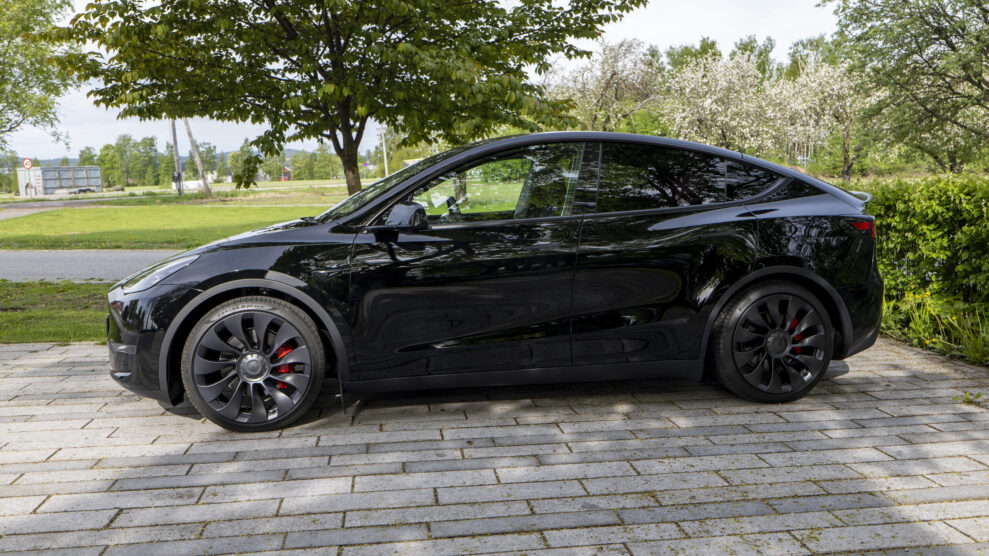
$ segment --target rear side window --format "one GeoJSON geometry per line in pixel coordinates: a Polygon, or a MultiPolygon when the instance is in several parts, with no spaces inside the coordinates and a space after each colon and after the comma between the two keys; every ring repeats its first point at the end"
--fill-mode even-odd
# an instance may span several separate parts
{"type": "Polygon", "coordinates": [[[779,182],[783,178],[773,173],[754,166],[734,161],[728,161],[726,169],[726,201],[739,201],[762,194],[779,182]]]}
{"type": "Polygon", "coordinates": [[[701,205],[725,201],[725,178],[724,163],[720,158],[678,149],[643,145],[605,142],[602,146],[601,171],[597,202],[597,212],[615,212],[701,205]]]}

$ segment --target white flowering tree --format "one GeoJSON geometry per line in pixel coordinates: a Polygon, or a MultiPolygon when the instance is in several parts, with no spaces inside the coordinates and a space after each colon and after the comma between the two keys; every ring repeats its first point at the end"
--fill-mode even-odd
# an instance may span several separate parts
{"type": "Polygon", "coordinates": [[[553,77],[549,87],[556,98],[570,99],[573,103],[572,115],[579,121],[580,127],[587,130],[612,131],[621,129],[629,123],[632,117],[657,99],[660,69],[657,58],[639,40],[623,40],[616,43],[602,42],[598,51],[585,63],[568,72],[553,77]]]}

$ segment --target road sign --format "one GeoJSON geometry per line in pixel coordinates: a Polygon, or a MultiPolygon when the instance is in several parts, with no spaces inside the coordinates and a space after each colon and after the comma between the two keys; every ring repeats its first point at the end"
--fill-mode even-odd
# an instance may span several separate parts
{"type": "Polygon", "coordinates": [[[33,165],[33,163],[32,159],[28,158],[24,158],[22,162],[22,165],[24,169],[31,169],[33,165]]]}

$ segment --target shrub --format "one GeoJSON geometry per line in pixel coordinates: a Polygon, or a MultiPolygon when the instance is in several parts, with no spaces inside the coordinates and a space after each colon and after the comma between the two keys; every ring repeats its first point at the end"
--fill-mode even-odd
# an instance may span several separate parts
{"type": "Polygon", "coordinates": [[[897,300],[907,292],[931,292],[939,296],[977,302],[989,302],[989,177],[970,175],[940,176],[911,180],[900,179],[889,181],[862,181],[855,183],[853,188],[867,191],[875,195],[868,210],[877,220],[878,260],[889,294],[897,300]]]}

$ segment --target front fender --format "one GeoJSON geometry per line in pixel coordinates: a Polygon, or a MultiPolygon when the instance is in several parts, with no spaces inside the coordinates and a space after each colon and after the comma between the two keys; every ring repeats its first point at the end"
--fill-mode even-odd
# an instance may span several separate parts
{"type": "Polygon", "coordinates": [[[348,349],[341,330],[347,325],[343,316],[310,286],[297,278],[274,271],[266,271],[261,278],[250,276],[253,272],[246,277],[225,281],[203,289],[178,312],[168,327],[163,338],[158,363],[160,389],[173,404],[180,401],[183,393],[179,371],[170,369],[170,362],[174,361],[176,350],[181,350],[184,337],[178,336],[181,330],[191,328],[193,323],[186,321],[198,314],[197,310],[232,291],[265,289],[276,291],[302,305],[318,318],[318,324],[327,331],[335,356],[337,379],[342,393],[342,385],[349,377],[350,361],[353,351],[348,349]]]}

